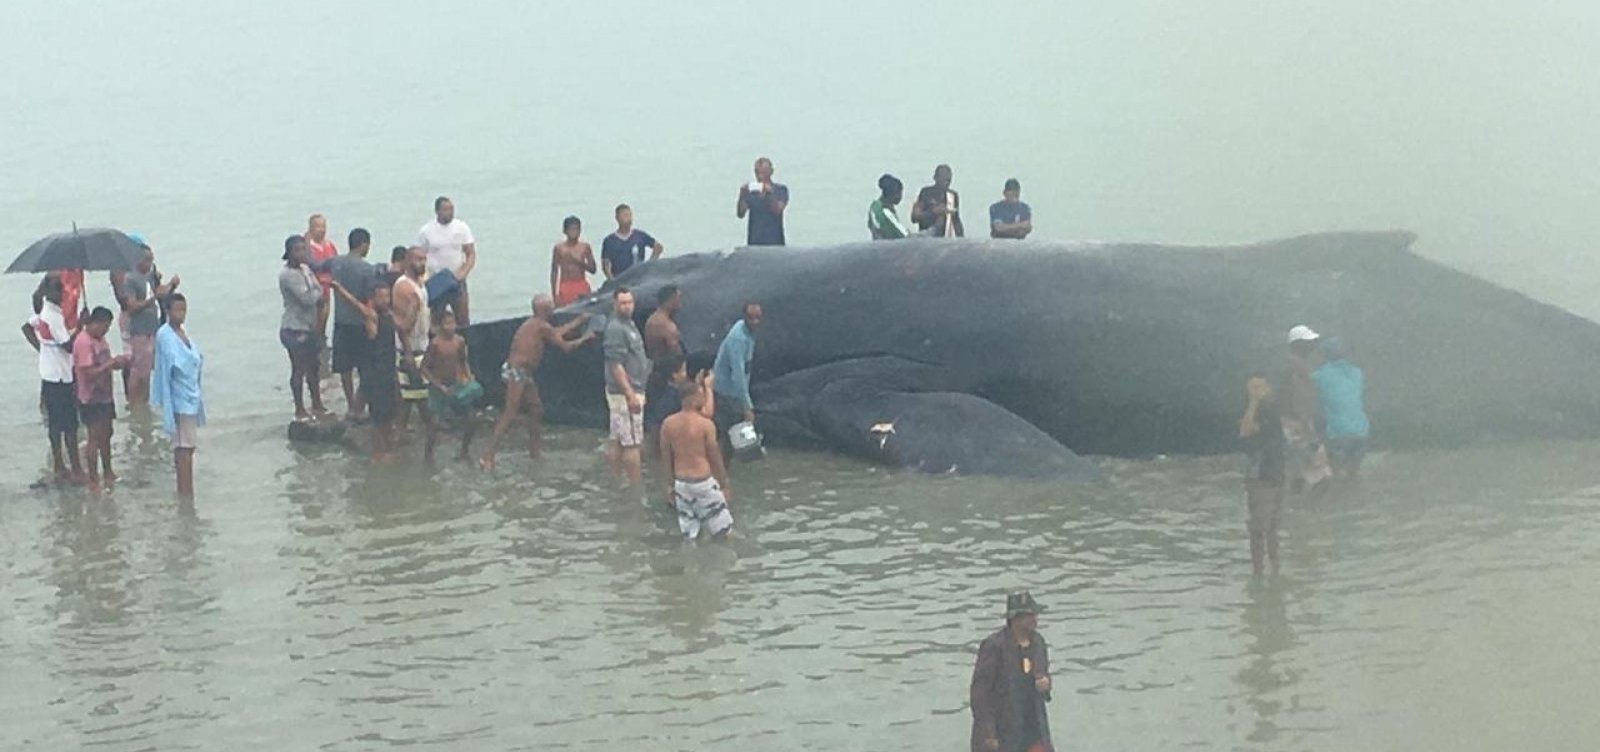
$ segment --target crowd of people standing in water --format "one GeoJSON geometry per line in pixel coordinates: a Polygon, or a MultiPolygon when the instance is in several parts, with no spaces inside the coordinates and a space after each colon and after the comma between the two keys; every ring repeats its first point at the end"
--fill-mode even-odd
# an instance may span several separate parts
{"type": "MultiPolygon", "coordinates": [[[[369,424],[373,464],[391,463],[414,408],[424,432],[424,458],[431,462],[440,433],[451,424],[460,434],[459,460],[470,460],[476,409],[483,396],[462,331],[470,322],[469,280],[477,262],[476,238],[449,198],[439,197],[413,244],[394,246],[387,261],[370,262],[372,235],[362,227],[350,230],[344,254],[328,237],[325,217],[312,215],[305,231],[285,238],[278,287],[284,304],[277,337],[290,362],[290,388],[296,422],[369,424]],[[345,415],[335,420],[321,394],[322,355],[332,322],[330,363],[344,393],[345,415]]],[[[543,408],[536,375],[549,347],[568,353],[600,339],[609,419],[606,459],[617,482],[646,496],[644,470],[648,458],[657,464],[665,501],[674,508],[683,537],[726,537],[734,527],[726,466],[733,453],[729,438],[755,419],[749,370],[765,315],[758,300],[747,302],[721,343],[710,372],[691,373],[675,319],[685,304],[682,290],[664,286],[642,331],[635,322],[636,294],[621,285],[611,291],[612,314],[602,332],[586,331],[587,314],[556,326],[553,312],[592,293],[587,277],[599,273],[608,280],[664,254],[662,242],[633,224],[632,208],[615,207],[616,230],[602,241],[598,262],[576,216],[563,221],[564,238],[551,249],[550,292],[533,297],[530,316],[516,331],[499,373],[506,400],[477,464],[493,472],[500,442],[520,417],[526,424],[529,456],[540,457],[543,408]]],[[[41,397],[56,480],[98,486],[116,480],[111,453],[116,413],[113,375],[122,372],[126,405],[158,409],[173,452],[179,497],[193,499],[193,458],[205,419],[202,351],[185,329],[188,306],[177,275],[162,277],[148,242],[130,235],[144,252],[133,270],[110,275],[120,316],[105,306],[82,310],[83,271],[53,272],[37,288],[23,335],[38,352],[41,397]],[[114,356],[107,339],[114,324],[120,330],[124,354],[114,356]]],[[[1365,409],[1363,372],[1349,360],[1339,342],[1299,324],[1289,331],[1286,362],[1280,377],[1254,373],[1245,381],[1247,406],[1237,428],[1246,455],[1247,525],[1254,574],[1279,570],[1278,531],[1286,493],[1322,494],[1331,483],[1358,479],[1370,428],[1365,409]]],[[[980,644],[971,685],[972,750],[1048,751],[1051,743],[1045,705],[1051,694],[1048,651],[1037,627],[1040,608],[1026,591],[1008,596],[1004,626],[980,644]]],[[[894,175],[882,175],[865,219],[873,240],[964,236],[960,196],[952,187],[953,172],[942,164],[911,207],[912,231],[898,217],[905,186],[894,175]]],[[[739,187],[735,214],[748,222],[747,245],[783,245],[789,187],[774,181],[772,163],[764,158],[755,163],[755,180],[739,187]]],[[[1031,208],[1020,200],[1021,185],[1012,178],[989,210],[991,238],[1024,239],[1032,232],[1031,208]]]]}
{"type": "MultiPolygon", "coordinates": [[[[313,423],[336,420],[323,401],[321,369],[331,321],[331,366],[344,393],[344,424],[370,424],[373,462],[390,463],[415,411],[424,433],[424,458],[432,461],[439,435],[450,426],[460,433],[459,459],[469,460],[481,388],[461,332],[470,322],[470,278],[477,264],[476,238],[449,198],[440,197],[412,244],[394,246],[387,261],[369,261],[372,235],[362,227],[349,231],[346,252],[339,252],[322,215],[311,215],[305,230],[285,239],[278,284],[283,302],[278,338],[288,357],[295,421],[313,423]]],[[[613,317],[602,333],[582,333],[585,317],[555,326],[553,311],[591,294],[590,274],[610,279],[664,255],[663,243],[634,224],[631,206],[615,207],[616,230],[603,239],[598,261],[577,217],[565,218],[562,239],[551,249],[550,292],[532,298],[532,315],[517,331],[499,375],[505,387],[505,405],[477,462],[492,472],[500,442],[520,417],[526,423],[529,455],[540,456],[543,408],[535,375],[549,346],[567,353],[601,338],[609,419],[608,463],[619,482],[642,490],[645,457],[657,459],[686,536],[705,527],[714,534],[728,530],[726,462],[729,431],[754,419],[748,371],[763,315],[759,302],[750,301],[725,337],[710,373],[690,373],[674,319],[685,303],[677,288],[663,288],[642,333],[633,323],[634,294],[624,287],[613,290],[613,317]]],[[[112,374],[122,372],[126,405],[159,409],[174,451],[180,496],[193,495],[193,455],[204,420],[201,350],[184,329],[187,307],[178,276],[163,277],[148,242],[130,235],[144,252],[134,269],[109,276],[120,315],[105,307],[80,311],[84,272],[51,272],[37,288],[24,335],[38,352],[42,400],[56,481],[99,484],[116,479],[111,457],[115,403],[112,374]],[[122,335],[123,355],[113,356],[106,339],[114,321],[122,335]],[[87,436],[80,450],[79,423],[87,436]]],[[[1347,359],[1337,341],[1297,325],[1290,333],[1288,364],[1279,380],[1258,373],[1247,380],[1247,408],[1238,428],[1247,456],[1248,513],[1253,569],[1277,568],[1277,531],[1285,490],[1321,493],[1330,481],[1357,477],[1368,432],[1361,370],[1347,359]]],[[[905,186],[893,174],[882,175],[865,220],[872,240],[965,236],[960,199],[949,165],[939,165],[911,207],[912,230],[898,217],[905,186]]],[[[734,214],[747,222],[747,245],[784,245],[789,187],[774,180],[773,162],[762,157],[754,165],[754,180],[739,186],[734,214]]],[[[1013,178],[988,210],[991,238],[1024,239],[1032,232],[1032,214],[1013,178]]]]}

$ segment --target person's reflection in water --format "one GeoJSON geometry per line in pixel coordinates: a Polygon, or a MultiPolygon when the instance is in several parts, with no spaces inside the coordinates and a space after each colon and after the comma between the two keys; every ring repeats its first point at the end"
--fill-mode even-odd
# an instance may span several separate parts
{"type": "Polygon", "coordinates": [[[1246,738],[1253,743],[1269,743],[1280,736],[1279,716],[1283,709],[1282,691],[1298,682],[1299,674],[1284,658],[1295,642],[1288,620],[1286,606],[1287,598],[1285,582],[1277,578],[1266,581],[1252,581],[1248,587],[1248,597],[1243,614],[1246,634],[1252,639],[1245,655],[1247,662],[1236,677],[1245,690],[1246,700],[1255,713],[1255,724],[1246,738]]]}
{"type": "MultiPolygon", "coordinates": [[[[56,588],[56,623],[72,629],[124,626],[127,622],[129,606],[134,602],[136,586],[120,538],[121,513],[115,504],[103,499],[63,497],[49,528],[49,539],[53,541],[51,582],[56,588]]],[[[69,642],[75,642],[78,636],[63,636],[69,642]]]]}

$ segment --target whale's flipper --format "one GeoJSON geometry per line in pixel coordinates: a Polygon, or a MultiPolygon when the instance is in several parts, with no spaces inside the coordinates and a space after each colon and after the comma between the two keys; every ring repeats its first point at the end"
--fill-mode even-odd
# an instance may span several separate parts
{"type": "Polygon", "coordinates": [[[793,443],[798,440],[843,449],[877,462],[935,474],[984,475],[1093,481],[1100,477],[1097,467],[1012,412],[982,398],[951,389],[941,368],[892,357],[872,357],[843,361],[789,374],[756,390],[758,420],[763,431],[793,443]],[[799,418],[780,422],[761,417],[773,414],[799,418]]]}

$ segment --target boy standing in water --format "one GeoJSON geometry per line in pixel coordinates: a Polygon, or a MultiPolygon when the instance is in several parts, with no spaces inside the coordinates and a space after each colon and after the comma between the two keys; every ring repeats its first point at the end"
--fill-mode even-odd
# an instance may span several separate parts
{"type": "Polygon", "coordinates": [[[1247,452],[1246,475],[1248,522],[1253,575],[1263,575],[1265,561],[1270,561],[1272,574],[1279,574],[1279,526],[1284,495],[1286,439],[1278,407],[1270,383],[1264,375],[1254,374],[1247,381],[1248,408],[1239,422],[1239,434],[1247,452]]]}
{"type": "Polygon", "coordinates": [[[702,412],[707,390],[703,384],[687,381],[677,386],[682,408],[663,422],[660,438],[664,475],[671,485],[668,498],[677,511],[680,531],[688,542],[695,540],[703,528],[713,537],[725,537],[730,533],[733,521],[728,505],[731,495],[718,441],[716,425],[702,412]]]}
{"type": "Polygon", "coordinates": [[[75,339],[72,350],[75,382],[80,415],[87,431],[86,463],[90,485],[99,486],[102,472],[107,484],[118,478],[111,467],[111,440],[115,415],[113,372],[126,366],[129,360],[127,355],[114,357],[105,338],[114,318],[109,308],[97,307],[89,316],[81,334],[75,339]]]}
{"type": "Polygon", "coordinates": [[[423,357],[422,370],[430,385],[429,399],[431,417],[427,424],[425,443],[425,459],[431,463],[440,423],[449,418],[460,424],[462,432],[462,445],[456,459],[467,460],[474,427],[471,412],[476,405],[483,388],[474,380],[470,367],[467,343],[457,330],[457,322],[453,313],[447,311],[441,316],[439,333],[433,338],[423,357]]]}

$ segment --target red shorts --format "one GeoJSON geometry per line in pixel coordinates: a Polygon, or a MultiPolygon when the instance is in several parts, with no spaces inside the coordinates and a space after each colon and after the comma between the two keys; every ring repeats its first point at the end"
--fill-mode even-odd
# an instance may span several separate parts
{"type": "Polygon", "coordinates": [[[591,292],[591,288],[587,280],[582,278],[561,280],[555,296],[555,303],[558,308],[576,301],[591,292]]]}

